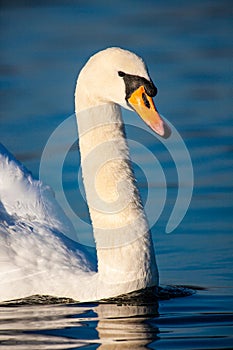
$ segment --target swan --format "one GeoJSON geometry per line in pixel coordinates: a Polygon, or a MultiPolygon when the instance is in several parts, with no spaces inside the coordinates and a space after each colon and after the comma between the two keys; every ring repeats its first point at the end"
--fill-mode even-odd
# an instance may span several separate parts
{"type": "Polygon", "coordinates": [[[162,137],[167,138],[170,134],[170,130],[160,116],[152,99],[156,94],[157,90],[150,77],[144,61],[137,55],[127,50],[115,47],[99,51],[90,58],[79,73],[75,91],[75,110],[79,133],[82,174],[96,245],[97,263],[87,254],[82,246],[66,237],[74,228],[56,200],[51,189],[40,181],[33,179],[30,173],[4,146],[0,147],[0,246],[1,253],[0,276],[0,301],[23,298],[37,294],[71,298],[83,302],[103,299],[158,285],[159,279],[151,235],[130,164],[130,158],[121,115],[121,107],[135,111],[149,127],[162,137]]]}

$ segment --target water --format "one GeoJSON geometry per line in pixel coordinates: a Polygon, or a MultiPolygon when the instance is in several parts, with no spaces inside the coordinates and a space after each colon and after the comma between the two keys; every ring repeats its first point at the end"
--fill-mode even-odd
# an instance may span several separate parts
{"type": "Polygon", "coordinates": [[[232,313],[229,309],[229,305],[232,305],[232,296],[223,296],[220,292],[198,291],[198,293],[192,296],[157,302],[156,300],[145,303],[140,303],[140,299],[131,303],[122,301],[117,303],[110,302],[104,303],[73,304],[67,305],[36,305],[1,307],[1,331],[0,336],[2,349],[75,349],[83,347],[89,349],[187,349],[232,349],[232,313]]]}
{"type": "MultiPolygon", "coordinates": [[[[142,303],[138,297],[133,302],[74,304],[4,306],[0,308],[1,347],[7,349],[69,349],[83,347],[87,349],[103,348],[108,349],[229,349],[233,347],[232,246],[232,129],[232,90],[231,39],[231,1],[197,1],[193,3],[182,1],[118,1],[115,5],[105,1],[74,2],[61,0],[56,2],[40,1],[36,7],[12,1],[1,8],[1,101],[0,134],[2,143],[38,177],[40,160],[43,148],[54,129],[73,112],[73,92],[78,71],[92,53],[108,46],[121,46],[132,50],[143,56],[148,64],[151,76],[160,91],[155,100],[158,108],[179,131],[189,150],[193,164],[194,174],[194,188],[192,200],[188,211],[182,222],[172,234],[165,234],[165,228],[177,195],[177,172],[170,155],[156,138],[143,140],[144,146],[158,158],[167,179],[167,191],[166,206],[152,230],[162,285],[185,285],[197,292],[193,295],[169,300],[158,300],[149,296],[142,303]]],[[[153,173],[153,168],[142,148],[132,144],[131,151],[135,162],[141,160],[141,168],[135,168],[142,197],[146,200],[149,190],[155,198],[160,198],[160,181],[153,173]],[[147,176],[154,176],[154,181],[147,186],[147,176]]],[[[71,151],[67,157],[64,172],[64,183],[67,197],[72,207],[82,211],[82,216],[89,221],[84,207],[75,207],[78,159],[77,149],[71,151]]],[[[137,117],[131,113],[123,113],[127,123],[135,125],[137,117]]],[[[85,239],[92,245],[91,234],[85,232],[85,239]]],[[[131,134],[134,141],[143,135],[131,134]]]]}

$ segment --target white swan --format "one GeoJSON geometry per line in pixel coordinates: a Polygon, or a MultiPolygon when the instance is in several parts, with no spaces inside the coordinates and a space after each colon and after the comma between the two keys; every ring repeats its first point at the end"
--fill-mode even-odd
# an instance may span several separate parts
{"type": "Polygon", "coordinates": [[[161,136],[166,137],[171,133],[160,117],[151,98],[156,95],[156,89],[150,78],[143,60],[131,52],[118,48],[109,48],[98,53],[91,57],[79,74],[75,95],[75,104],[79,133],[82,170],[85,188],[96,244],[98,264],[97,268],[89,261],[79,245],[66,238],[66,234],[74,228],[59,206],[49,188],[32,178],[30,174],[4,147],[0,147],[0,248],[1,252],[0,283],[0,301],[21,298],[36,294],[50,295],[60,297],[69,297],[79,301],[91,301],[115,296],[158,284],[158,274],[151,236],[130,165],[130,160],[119,106],[135,110],[150,127],[161,136]]]}

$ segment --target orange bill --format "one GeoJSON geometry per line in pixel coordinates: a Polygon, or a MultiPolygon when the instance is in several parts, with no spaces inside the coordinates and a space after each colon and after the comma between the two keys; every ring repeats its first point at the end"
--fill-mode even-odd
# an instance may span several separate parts
{"type": "Polygon", "coordinates": [[[140,86],[138,89],[133,92],[128,100],[128,102],[130,105],[144,121],[149,127],[159,135],[165,138],[169,137],[171,133],[170,129],[160,116],[155,106],[152,98],[146,94],[144,86],[140,86]]]}

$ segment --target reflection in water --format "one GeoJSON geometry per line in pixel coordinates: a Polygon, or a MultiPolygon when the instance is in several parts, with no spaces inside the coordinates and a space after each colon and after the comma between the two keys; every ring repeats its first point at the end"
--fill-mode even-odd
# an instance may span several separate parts
{"type": "MultiPolygon", "coordinates": [[[[82,347],[86,349],[102,349],[106,350],[158,348],[171,349],[232,349],[232,326],[233,322],[232,307],[233,303],[232,296],[232,288],[229,288],[229,295],[221,294],[221,291],[200,290],[191,296],[184,298],[173,298],[168,301],[161,301],[159,305],[159,315],[157,301],[146,294],[146,297],[134,298],[122,297],[117,299],[99,303],[76,304],[24,305],[19,306],[15,302],[10,305],[0,305],[0,339],[1,349],[12,350],[76,349],[82,347]]],[[[44,297],[38,302],[45,302],[44,297]]],[[[56,300],[52,297],[48,302],[56,300]]]]}
{"type": "Polygon", "coordinates": [[[98,332],[101,343],[100,349],[140,349],[145,347],[149,343],[157,339],[158,330],[157,327],[153,327],[145,320],[147,320],[158,315],[158,304],[141,306],[133,305],[101,304],[99,304],[96,309],[99,317],[99,321],[97,327],[98,332]]]}
{"type": "Polygon", "coordinates": [[[158,329],[145,321],[158,315],[158,304],[148,305],[124,305],[101,303],[103,304],[61,305],[45,305],[13,307],[1,307],[0,320],[1,328],[0,337],[1,345],[6,349],[23,349],[27,348],[34,349],[70,349],[83,346],[89,344],[99,344],[99,349],[137,349],[144,348],[145,345],[157,339],[158,329]]]}

